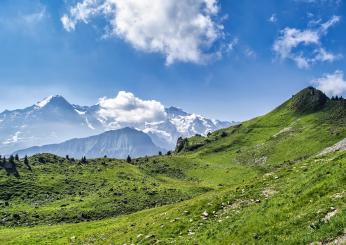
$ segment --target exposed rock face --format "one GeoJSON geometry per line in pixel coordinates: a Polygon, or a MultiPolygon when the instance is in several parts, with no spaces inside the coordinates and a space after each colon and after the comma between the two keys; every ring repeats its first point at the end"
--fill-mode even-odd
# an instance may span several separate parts
{"type": "Polygon", "coordinates": [[[323,150],[318,156],[322,156],[336,151],[342,150],[346,150],[346,138],[345,138],[334,145],[323,150]]]}
{"type": "Polygon", "coordinates": [[[183,151],[183,149],[187,146],[188,142],[189,141],[185,138],[179,137],[177,141],[175,152],[179,153],[179,152],[183,151]]]}
{"type": "Polygon", "coordinates": [[[304,89],[297,94],[292,98],[292,102],[291,107],[294,110],[299,113],[311,113],[321,109],[326,103],[329,99],[323,92],[319,90],[312,87],[309,87],[304,89]]]}

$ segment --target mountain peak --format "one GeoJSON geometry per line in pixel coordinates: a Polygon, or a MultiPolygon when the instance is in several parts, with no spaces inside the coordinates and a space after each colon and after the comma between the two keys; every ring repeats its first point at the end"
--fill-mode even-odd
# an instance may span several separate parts
{"type": "Polygon", "coordinates": [[[171,106],[171,107],[165,109],[166,113],[174,117],[177,116],[185,116],[190,115],[184,111],[180,108],[171,106]]]}
{"type": "Polygon", "coordinates": [[[291,100],[291,108],[300,113],[309,113],[314,112],[322,108],[329,99],[323,92],[315,88],[310,86],[300,91],[300,92],[293,96],[291,100]]]}
{"type": "Polygon", "coordinates": [[[35,104],[37,107],[42,108],[50,104],[64,104],[68,103],[64,97],[60,95],[52,95],[50,96],[49,96],[40,101],[35,104]]]}

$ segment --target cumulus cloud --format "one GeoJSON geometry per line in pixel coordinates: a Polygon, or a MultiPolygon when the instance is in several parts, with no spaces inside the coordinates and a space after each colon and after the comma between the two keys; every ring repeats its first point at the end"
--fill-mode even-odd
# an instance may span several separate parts
{"type": "Polygon", "coordinates": [[[204,63],[213,58],[216,54],[210,51],[214,43],[224,36],[223,29],[223,25],[217,21],[220,10],[218,4],[218,0],[120,0],[84,0],[70,8],[68,13],[62,16],[61,20],[64,27],[67,31],[73,31],[79,22],[88,23],[92,17],[99,16],[105,17],[108,23],[106,36],[111,37],[118,36],[130,44],[135,48],[146,52],[161,53],[166,57],[166,64],[171,64],[177,61],[199,63],[204,63]]]}
{"type": "Polygon", "coordinates": [[[329,96],[331,96],[342,95],[345,91],[346,93],[346,82],[344,79],[344,74],[342,71],[338,70],[331,74],[326,74],[319,78],[313,81],[312,83],[316,85],[318,89],[322,90],[324,92],[329,96]]]}
{"type": "Polygon", "coordinates": [[[340,21],[340,16],[334,16],[329,20],[321,24],[316,28],[310,28],[303,30],[292,28],[287,27],[281,30],[279,37],[274,41],[273,49],[280,59],[290,59],[294,61],[299,68],[309,68],[313,64],[317,62],[323,62],[327,61],[331,62],[341,57],[340,56],[327,51],[322,45],[321,38],[325,36],[330,28],[340,21]],[[307,48],[307,47],[312,49],[312,52],[307,51],[303,48],[307,48]]]}
{"type": "Polygon", "coordinates": [[[116,128],[124,126],[135,126],[141,124],[160,121],[164,120],[166,118],[166,114],[164,106],[160,102],[153,100],[143,100],[138,98],[132,93],[124,91],[120,91],[115,98],[99,98],[99,104],[100,108],[99,115],[103,120],[109,120],[114,122],[113,128],[116,128]]]}

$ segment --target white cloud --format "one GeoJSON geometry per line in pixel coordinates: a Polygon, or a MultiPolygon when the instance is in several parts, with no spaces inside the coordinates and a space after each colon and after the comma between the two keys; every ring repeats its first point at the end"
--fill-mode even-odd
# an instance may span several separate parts
{"type": "Polygon", "coordinates": [[[333,26],[341,20],[340,16],[332,16],[332,18],[326,22],[321,25],[321,32],[327,32],[328,29],[333,26]]]}
{"type": "Polygon", "coordinates": [[[103,120],[108,120],[113,121],[116,123],[112,126],[116,128],[118,127],[141,124],[160,121],[164,120],[166,118],[166,114],[164,106],[160,102],[153,100],[142,100],[138,98],[133,94],[129,92],[120,91],[115,98],[99,98],[99,104],[100,108],[99,115],[103,120]]]}
{"type": "Polygon", "coordinates": [[[323,62],[327,61],[331,62],[341,57],[340,55],[336,55],[325,50],[321,42],[322,37],[327,34],[328,29],[330,28],[340,21],[340,16],[334,16],[326,22],[321,24],[315,29],[310,28],[303,30],[292,28],[287,27],[280,32],[280,36],[274,41],[273,49],[276,53],[280,59],[290,59],[294,61],[299,68],[309,68],[313,64],[319,61],[323,62]],[[313,52],[304,51],[305,47],[312,47],[313,52]]]}
{"type": "Polygon", "coordinates": [[[272,14],[270,18],[268,20],[269,22],[276,23],[277,21],[277,16],[274,12],[274,14],[272,14]]]}
{"type": "Polygon", "coordinates": [[[342,71],[338,70],[331,74],[326,74],[319,78],[311,82],[317,86],[317,88],[321,90],[329,96],[342,95],[345,91],[346,93],[346,82],[344,79],[344,74],[342,71]]]}
{"type": "Polygon", "coordinates": [[[61,21],[65,29],[65,30],[70,31],[74,30],[75,28],[75,23],[73,21],[72,22],[68,16],[65,15],[61,17],[61,21]]]}
{"type": "Polygon", "coordinates": [[[166,64],[171,64],[177,61],[199,63],[204,63],[214,57],[216,53],[208,52],[215,42],[219,39],[223,37],[223,26],[216,20],[218,16],[219,12],[218,0],[119,0],[84,0],[70,8],[69,12],[60,18],[66,31],[73,31],[79,22],[87,23],[94,16],[104,16],[109,23],[107,37],[117,36],[121,38],[132,45],[135,48],[147,52],[160,53],[166,56],[166,64]]]}

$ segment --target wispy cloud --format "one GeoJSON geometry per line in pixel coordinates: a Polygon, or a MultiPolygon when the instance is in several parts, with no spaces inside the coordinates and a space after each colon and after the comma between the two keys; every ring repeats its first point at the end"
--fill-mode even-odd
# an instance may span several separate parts
{"type": "Polygon", "coordinates": [[[223,35],[223,25],[218,22],[220,9],[217,0],[149,0],[129,0],[125,1],[121,0],[84,0],[70,8],[68,13],[62,16],[61,20],[64,27],[67,31],[74,31],[78,22],[88,23],[92,17],[99,16],[103,16],[109,22],[107,36],[112,37],[116,36],[121,38],[130,44],[135,48],[146,52],[159,53],[163,54],[166,58],[166,64],[169,65],[177,61],[185,62],[202,63],[207,62],[217,54],[210,50],[217,40],[222,39],[223,35]]]}
{"type": "Polygon", "coordinates": [[[313,64],[317,62],[326,62],[324,61],[332,62],[341,57],[341,55],[331,53],[324,48],[321,41],[322,37],[326,35],[329,29],[340,21],[340,16],[332,16],[332,18],[325,22],[319,25],[315,28],[308,28],[304,30],[293,28],[287,27],[280,31],[280,36],[274,41],[273,49],[280,59],[290,59],[294,61],[299,68],[309,68],[313,64]],[[307,46],[309,49],[306,50],[307,46]]]}
{"type": "Polygon", "coordinates": [[[28,25],[34,25],[40,22],[45,18],[47,13],[46,12],[46,8],[44,7],[42,7],[35,12],[22,15],[22,20],[28,25]]]}
{"type": "Polygon", "coordinates": [[[42,5],[38,5],[34,10],[28,11],[19,11],[14,15],[6,15],[0,17],[0,27],[4,28],[7,30],[16,32],[27,33],[32,33],[35,28],[39,26],[44,20],[48,15],[46,9],[46,7],[42,5]]]}

